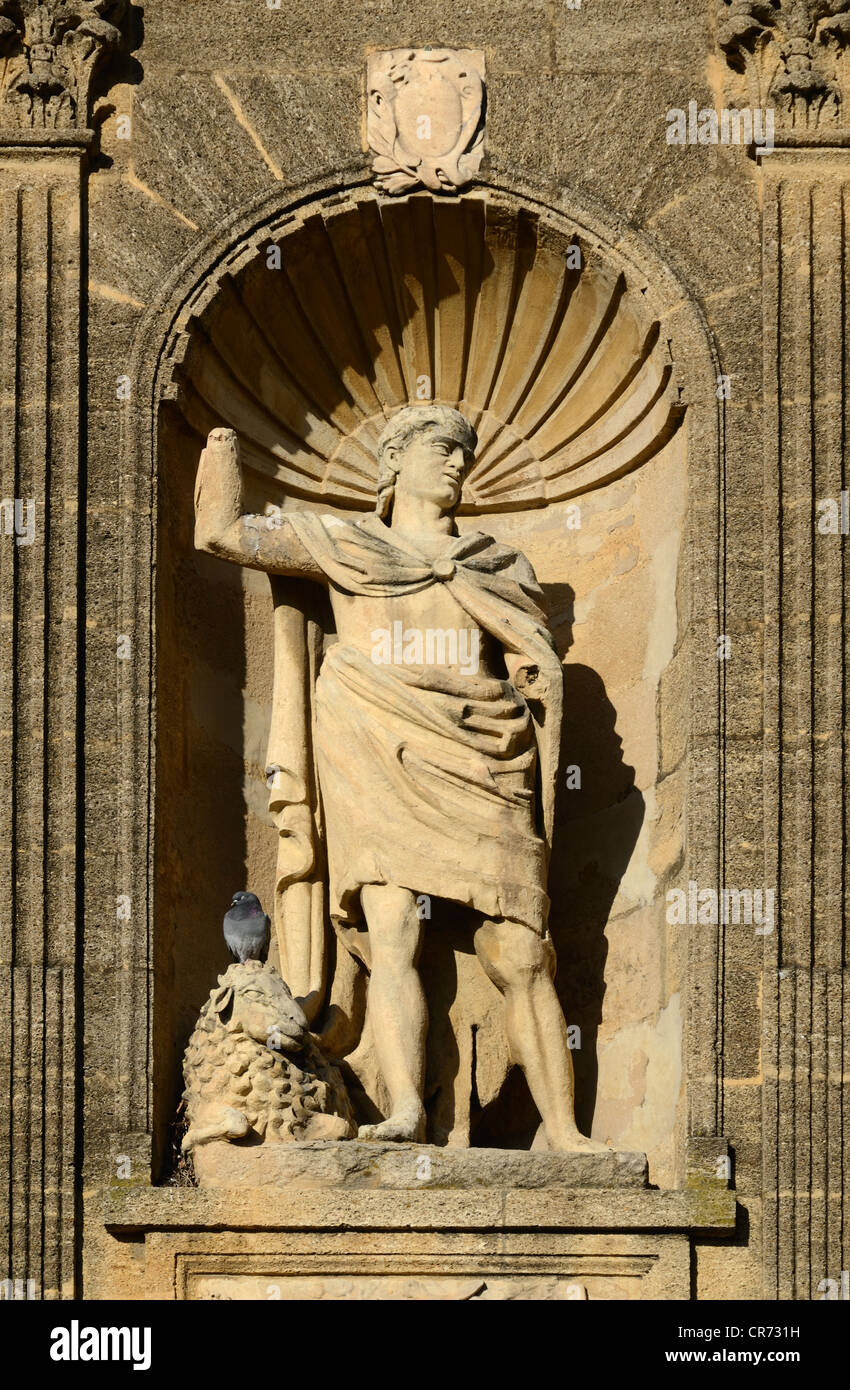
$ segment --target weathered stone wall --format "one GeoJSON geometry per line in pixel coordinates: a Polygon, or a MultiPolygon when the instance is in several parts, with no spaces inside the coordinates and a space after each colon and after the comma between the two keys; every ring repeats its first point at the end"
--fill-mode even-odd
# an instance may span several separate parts
{"type": "MultiPolygon", "coordinates": [[[[77,154],[63,164],[47,136],[26,155],[2,133],[4,497],[35,497],[51,524],[29,548],[2,537],[5,671],[3,727],[16,769],[5,802],[7,981],[13,1204],[8,1272],[50,1293],[137,1296],[143,1238],[106,1235],[99,1204],[105,1184],[143,1187],[164,1168],[180,1048],[223,955],[217,934],[222,885],[271,875],[273,854],[259,780],[270,669],[265,588],[189,550],[194,441],[175,411],[164,410],[151,444],[154,370],[175,318],[234,245],[308,191],[368,183],[362,75],[370,48],[435,45],[483,49],[488,69],[487,145],[480,179],[574,214],[579,207],[659,269],[648,291],[664,300],[662,330],[691,357],[686,430],[635,479],[587,499],[576,545],[554,515],[529,513],[492,527],[528,551],[543,581],[572,586],[577,606],[568,663],[594,671],[606,689],[580,691],[597,714],[606,695],[644,806],[643,827],[607,924],[606,994],[601,1002],[597,1120],[616,1142],[649,1148],[662,1186],[712,1181],[729,1139],[740,1215],[734,1240],[697,1242],[696,1295],[807,1298],[848,1265],[840,1229],[846,817],[844,539],[817,533],[815,503],[844,485],[845,268],[840,256],[849,154],[839,142],[805,155],[825,132],[797,123],[798,148],[757,159],[737,145],[667,143],[667,109],[723,104],[730,72],[719,41],[725,6],[703,0],[585,0],[579,9],[537,0],[479,0],[469,5],[249,0],[154,0],[127,20],[128,52],[114,60],[93,118],[99,137],[85,180],[82,246],[75,247],[77,154]],[[666,926],[663,890],[690,875],[703,886],[775,889],[783,917],[766,937],[745,924],[666,926]],[[85,281],[82,391],[76,385],[78,281],[85,281]],[[732,379],[728,400],[715,400],[717,373],[732,379]],[[717,662],[717,636],[731,638],[730,660],[717,662]]],[[[586,922],[597,964],[604,950],[592,912],[586,922]]],[[[614,813],[588,798],[586,820],[614,813]]]]}
{"type": "MultiPolygon", "coordinates": [[[[753,173],[741,152],[670,149],[665,142],[666,108],[710,99],[704,75],[711,36],[676,6],[651,18],[630,6],[572,12],[520,6],[483,7],[462,21],[415,6],[409,15],[366,5],[357,17],[270,12],[258,4],[255,14],[193,6],[190,37],[175,32],[187,13],[160,8],[147,19],[140,88],[112,93],[116,109],[133,113],[133,140],[121,143],[104,130],[104,149],[114,161],[93,192],[92,279],[147,304],[171,262],[249,200],[362,162],[362,67],[368,47],[428,42],[485,48],[488,74],[487,158],[492,178],[518,178],[539,195],[564,185],[641,228],[704,300],[713,293],[739,317],[746,307],[729,286],[751,282],[746,239],[759,231],[753,173]],[[125,220],[139,230],[129,245],[114,245],[114,224],[125,220]],[[694,208],[710,223],[695,234],[694,208]]],[[[599,823],[590,818],[585,863],[576,842],[584,821],[565,804],[562,849],[553,871],[554,923],[562,963],[559,982],[568,1017],[583,1027],[584,1047],[576,1057],[580,1106],[601,1137],[651,1150],[654,1180],[666,1185],[684,1181],[683,1051],[686,1008],[681,993],[685,940],[664,921],[665,901],[650,865],[660,860],[659,882],[681,854],[684,789],[675,777],[662,813],[659,682],[681,635],[676,614],[676,577],[684,498],[661,459],[644,475],[586,503],[573,555],[562,518],[494,520],[494,534],[524,546],[545,581],[576,590],[572,676],[585,718],[623,740],[622,761],[636,769],[636,792],[617,810],[628,784],[585,792],[586,805],[624,823],[609,829],[608,864],[594,865],[599,823]],[[605,585],[606,552],[582,566],[579,559],[634,490],[634,527],[660,525],[642,541],[635,571],[605,585]],[[616,863],[642,821],[642,831],[605,930],[603,907],[617,890],[616,863]],[[598,676],[601,688],[581,690],[579,663],[598,676]],[[614,707],[605,726],[605,694],[614,707]]],[[[175,571],[175,610],[161,591],[161,649],[179,648],[178,664],[159,669],[181,718],[159,736],[157,784],[167,822],[158,824],[160,920],[174,924],[174,1008],[162,1015],[172,1070],[222,946],[203,931],[235,879],[227,855],[246,854],[246,883],[269,884],[273,836],[263,812],[264,707],[270,697],[266,581],[248,578],[243,617],[234,610],[236,578],[188,551],[192,466],[185,447],[162,452],[180,463],[161,490],[160,506],[183,535],[177,550],[160,540],[162,579],[175,571]],[[194,569],[208,594],[184,626],[194,569]],[[244,758],[246,830],[233,823],[244,758]],[[214,605],[228,639],[213,638],[204,617],[214,605]],[[229,848],[205,872],[206,848],[214,842],[229,848]],[[245,748],[232,746],[241,722],[245,748]],[[210,662],[193,660],[199,643],[210,662]]],[[[687,690],[678,689],[664,713],[669,728],[688,724],[687,690]]],[[[600,758],[614,761],[584,774],[613,783],[622,774],[600,734],[600,758]]],[[[711,638],[704,645],[705,681],[717,679],[711,638]]],[[[714,527],[703,539],[714,564],[714,527]]]]}

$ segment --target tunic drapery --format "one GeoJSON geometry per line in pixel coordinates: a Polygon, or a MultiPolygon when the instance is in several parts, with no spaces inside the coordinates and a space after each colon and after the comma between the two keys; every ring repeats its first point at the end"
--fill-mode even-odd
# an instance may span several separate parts
{"type": "MultiPolygon", "coordinates": [[[[562,700],[562,670],[540,606],[541,593],[527,559],[479,532],[451,538],[437,560],[429,560],[405,549],[376,515],[354,522],[314,513],[289,513],[285,519],[332,586],[352,595],[401,598],[442,582],[473,623],[494,637],[505,652],[510,681],[442,665],[383,664],[343,641],[328,647],[312,692],[312,735],[328,869],[330,918],[348,949],[369,963],[359,890],[366,884],[391,883],[420,895],[452,899],[491,917],[507,917],[545,933],[548,905],[546,878],[552,826],[562,700]]],[[[283,934],[305,930],[284,913],[283,934]]],[[[273,724],[270,748],[285,737],[273,724]]],[[[299,944],[287,942],[286,956],[299,954],[299,944]]]]}

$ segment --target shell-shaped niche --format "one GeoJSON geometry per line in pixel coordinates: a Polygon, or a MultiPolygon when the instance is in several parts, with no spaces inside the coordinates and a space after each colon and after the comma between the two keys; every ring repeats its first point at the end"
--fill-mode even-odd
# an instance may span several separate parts
{"type": "Polygon", "coordinates": [[[223,271],[189,315],[174,364],[175,398],[199,445],[214,426],[230,425],[240,436],[243,461],[270,503],[287,496],[354,510],[374,506],[377,442],[386,420],[401,406],[431,399],[459,407],[480,435],[477,460],[466,482],[461,510],[467,514],[536,507],[588,491],[637,467],[667,441],[682,415],[669,351],[642,293],[588,241],[560,230],[525,207],[475,194],[449,202],[422,194],[395,200],[360,197],[293,218],[223,271]]]}

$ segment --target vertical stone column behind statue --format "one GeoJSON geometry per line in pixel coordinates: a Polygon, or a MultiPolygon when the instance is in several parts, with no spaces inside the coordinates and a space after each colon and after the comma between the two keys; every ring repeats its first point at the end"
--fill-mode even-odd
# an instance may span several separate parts
{"type": "Polygon", "coordinates": [[[0,265],[2,269],[0,428],[3,503],[19,499],[19,535],[9,533],[8,519],[0,543],[3,648],[0,663],[0,728],[6,746],[2,758],[3,870],[1,874],[4,978],[2,993],[4,1080],[10,1087],[11,1133],[4,1131],[0,1167],[10,1190],[2,1208],[11,1215],[4,1269],[37,1296],[70,1295],[74,1277],[74,1226],[76,987],[77,618],[78,486],[80,446],[81,235],[82,179],[86,136],[34,133],[0,139],[0,265]],[[24,528],[27,517],[35,519],[32,534],[24,528]]]}
{"type": "Polygon", "coordinates": [[[0,655],[0,731],[5,742],[0,797],[3,815],[0,926],[4,975],[0,1012],[1,1085],[12,1121],[0,1142],[0,1168],[8,1190],[3,1198],[3,1272],[18,1297],[71,1297],[76,1291],[78,1127],[77,1058],[80,1043],[79,990],[78,811],[80,799],[77,753],[80,708],[78,654],[84,616],[78,596],[78,565],[85,503],[81,443],[84,319],[84,181],[90,144],[92,78],[124,45],[125,3],[115,0],[106,20],[96,0],[69,6],[58,0],[37,0],[0,15],[0,451],[4,524],[0,536],[0,577],[3,649],[0,655]]]}
{"type": "Polygon", "coordinates": [[[780,932],[766,938],[762,1058],[764,1081],[765,1295],[783,1300],[822,1298],[847,1267],[848,1249],[842,1249],[843,1123],[847,1102],[842,1060],[848,1053],[845,952],[847,771],[844,738],[848,676],[845,600],[848,537],[821,528],[829,498],[841,514],[840,493],[846,488],[848,271],[845,250],[850,204],[850,148],[827,146],[778,149],[764,158],[763,268],[764,272],[765,420],[765,805],[768,813],[765,881],[779,884],[780,932]]]}
{"type": "Polygon", "coordinates": [[[842,1212],[845,1188],[842,1132],[847,1114],[846,852],[848,807],[846,712],[848,672],[846,598],[847,537],[841,533],[841,495],[847,488],[847,330],[850,301],[846,247],[850,198],[850,92],[847,63],[850,40],[850,0],[770,6],[718,0],[718,43],[728,61],[726,104],[769,108],[776,122],[776,150],[759,152],[763,182],[764,490],[763,506],[765,629],[764,747],[765,885],[778,885],[779,930],[765,937],[762,1037],[764,1206],[763,1229],[764,1295],[785,1300],[837,1297],[850,1256],[842,1212]]]}

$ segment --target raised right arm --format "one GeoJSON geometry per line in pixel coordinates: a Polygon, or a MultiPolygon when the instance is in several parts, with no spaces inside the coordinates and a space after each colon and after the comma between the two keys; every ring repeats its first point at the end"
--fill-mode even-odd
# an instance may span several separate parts
{"type": "Polygon", "coordinates": [[[325,579],[323,573],[288,524],[285,515],[270,526],[268,517],[244,513],[242,475],[236,434],[232,429],[219,428],[212,430],[200,458],[195,489],[195,548],[240,565],[282,575],[302,576],[317,580],[325,579]]]}

